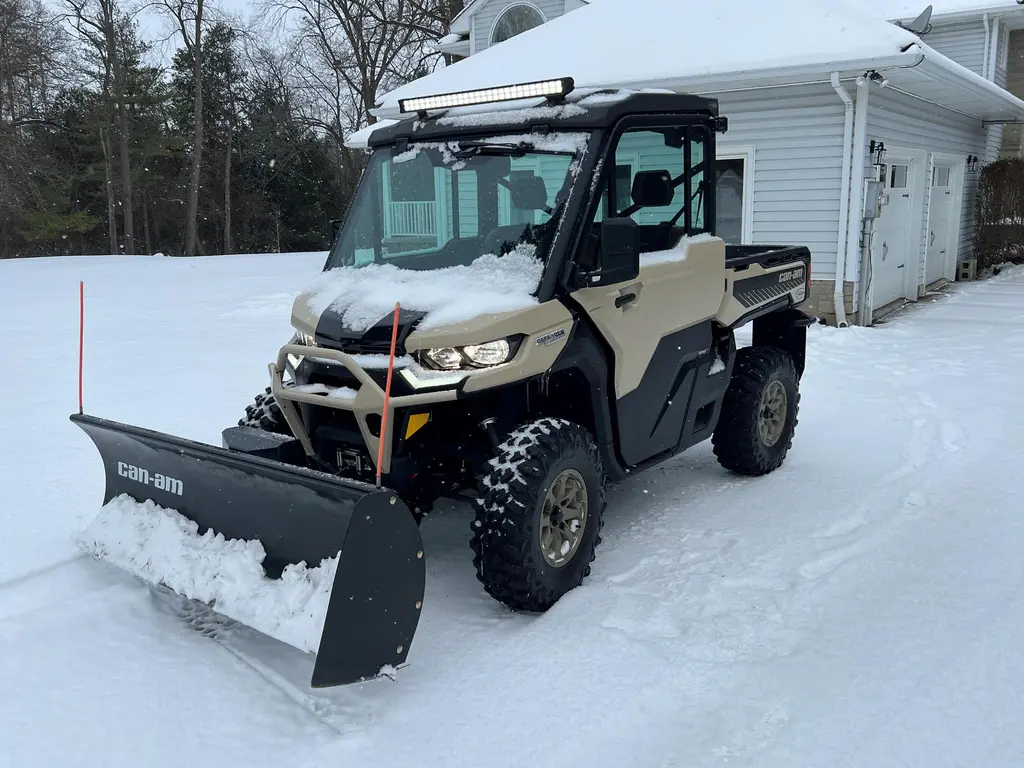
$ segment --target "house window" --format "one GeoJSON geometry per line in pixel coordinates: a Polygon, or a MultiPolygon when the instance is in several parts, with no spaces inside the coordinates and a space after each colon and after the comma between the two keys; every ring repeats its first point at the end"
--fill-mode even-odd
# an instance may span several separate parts
{"type": "Polygon", "coordinates": [[[532,5],[522,4],[517,4],[509,7],[502,12],[493,27],[490,40],[491,45],[497,44],[545,23],[545,19],[541,12],[532,5]]]}
{"type": "Polygon", "coordinates": [[[633,176],[632,164],[618,164],[615,170],[615,193],[616,197],[615,204],[616,210],[624,210],[632,203],[631,188],[633,176]]]}
{"type": "Polygon", "coordinates": [[[744,186],[745,158],[719,158],[716,163],[716,234],[728,244],[743,244],[744,186]]]}
{"type": "Polygon", "coordinates": [[[907,189],[909,176],[909,166],[904,163],[899,165],[893,165],[890,171],[889,188],[897,190],[907,189]]]}
{"type": "Polygon", "coordinates": [[[950,182],[951,168],[948,166],[936,166],[933,170],[933,174],[932,187],[945,188],[950,187],[950,182]]]}
{"type": "Polygon", "coordinates": [[[390,195],[391,200],[395,202],[405,202],[434,201],[436,196],[435,189],[434,167],[429,158],[422,154],[410,160],[391,164],[389,169],[390,195]]]}

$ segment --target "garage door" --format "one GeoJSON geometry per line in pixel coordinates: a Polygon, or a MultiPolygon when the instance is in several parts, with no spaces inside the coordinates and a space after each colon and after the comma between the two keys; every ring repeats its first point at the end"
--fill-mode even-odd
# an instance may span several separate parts
{"type": "Polygon", "coordinates": [[[894,159],[888,168],[885,181],[885,192],[881,215],[875,222],[872,263],[873,308],[878,308],[905,296],[905,276],[910,255],[912,208],[912,167],[909,160],[894,159]]]}
{"type": "Polygon", "coordinates": [[[951,165],[936,164],[933,169],[929,213],[929,231],[925,273],[927,285],[952,274],[951,260],[956,250],[951,242],[952,234],[953,197],[951,180],[953,175],[951,165]]]}

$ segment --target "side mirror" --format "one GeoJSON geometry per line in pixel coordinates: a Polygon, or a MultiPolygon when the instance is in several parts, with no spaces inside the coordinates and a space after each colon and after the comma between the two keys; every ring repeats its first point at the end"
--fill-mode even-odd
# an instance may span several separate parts
{"type": "Polygon", "coordinates": [[[598,268],[586,277],[586,286],[591,287],[616,284],[637,278],[640,272],[640,260],[641,242],[639,225],[631,217],[604,219],[600,225],[600,260],[598,268]]]}
{"type": "Polygon", "coordinates": [[[631,196],[634,203],[642,207],[664,207],[672,204],[676,194],[676,190],[672,183],[672,175],[666,170],[653,170],[636,173],[631,190],[631,196]]]}

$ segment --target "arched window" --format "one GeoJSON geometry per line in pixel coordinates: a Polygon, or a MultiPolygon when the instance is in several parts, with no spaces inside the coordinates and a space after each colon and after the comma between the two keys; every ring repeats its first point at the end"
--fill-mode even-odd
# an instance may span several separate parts
{"type": "Polygon", "coordinates": [[[505,9],[498,18],[492,30],[490,44],[494,45],[543,24],[546,20],[539,10],[531,5],[523,4],[516,4],[505,9]]]}

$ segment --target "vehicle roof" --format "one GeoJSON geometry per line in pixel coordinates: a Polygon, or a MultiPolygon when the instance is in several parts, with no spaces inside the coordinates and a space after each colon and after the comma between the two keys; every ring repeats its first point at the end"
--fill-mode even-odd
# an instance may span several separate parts
{"type": "Polygon", "coordinates": [[[440,110],[425,117],[413,115],[373,131],[366,143],[370,148],[394,143],[398,139],[419,140],[437,137],[528,133],[542,127],[554,131],[590,130],[607,128],[623,117],[634,114],[688,113],[716,117],[719,113],[718,99],[664,91],[591,90],[571,92],[561,103],[550,103],[537,99],[440,110]]]}

